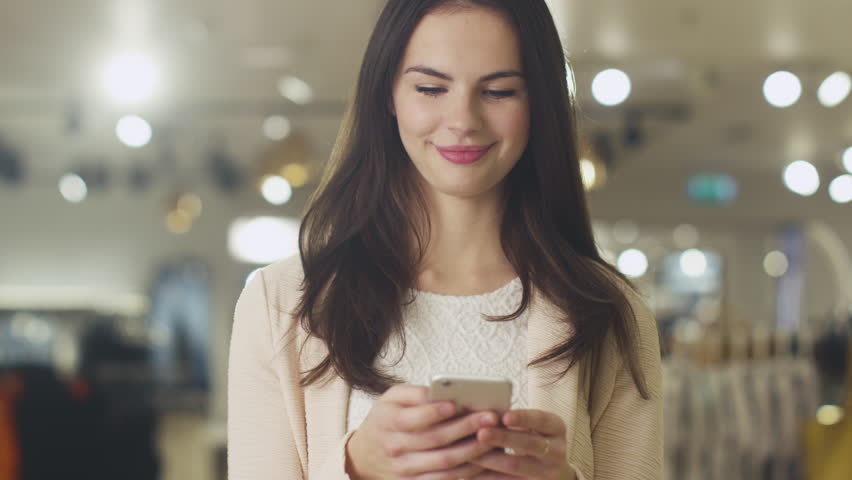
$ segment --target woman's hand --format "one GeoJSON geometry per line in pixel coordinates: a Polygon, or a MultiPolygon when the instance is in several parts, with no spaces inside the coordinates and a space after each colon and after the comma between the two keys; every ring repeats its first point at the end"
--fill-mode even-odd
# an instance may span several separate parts
{"type": "Polygon", "coordinates": [[[570,480],[575,478],[574,471],[566,462],[566,428],[563,420],[555,414],[535,409],[507,411],[503,416],[503,423],[507,428],[498,427],[481,429],[477,436],[480,442],[490,446],[511,448],[516,454],[506,454],[500,449],[488,453],[472,461],[486,470],[469,480],[503,480],[514,479],[551,480],[570,480]]]}
{"type": "Polygon", "coordinates": [[[429,388],[423,386],[405,385],[395,385],[382,395],[347,444],[347,471],[353,479],[362,480],[409,479],[426,480],[454,480],[462,478],[471,479],[486,469],[470,462],[496,447],[478,441],[475,434],[480,429],[497,425],[498,418],[495,412],[476,412],[456,418],[456,408],[452,402],[429,402],[429,388]]]}

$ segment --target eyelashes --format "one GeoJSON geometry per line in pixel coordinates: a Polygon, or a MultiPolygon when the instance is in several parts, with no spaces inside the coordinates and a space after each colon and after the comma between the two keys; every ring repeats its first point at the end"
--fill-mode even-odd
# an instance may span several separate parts
{"type": "MultiPolygon", "coordinates": [[[[488,96],[495,99],[501,99],[513,97],[516,93],[516,90],[511,89],[509,90],[485,90],[483,93],[488,96]]],[[[436,87],[427,87],[417,86],[416,91],[426,96],[434,98],[445,92],[446,88],[436,87]]]]}

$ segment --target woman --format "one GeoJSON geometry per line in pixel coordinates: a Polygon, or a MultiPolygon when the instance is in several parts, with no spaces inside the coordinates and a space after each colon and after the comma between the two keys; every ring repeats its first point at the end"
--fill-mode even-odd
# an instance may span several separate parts
{"type": "Polygon", "coordinates": [[[662,456],[659,348],[654,318],[626,281],[599,257],[592,234],[579,172],[574,122],[561,44],[544,0],[389,0],[366,49],[354,100],[343,125],[326,177],[312,199],[300,232],[301,255],[264,268],[246,287],[236,307],[229,366],[229,466],[231,479],[510,479],[660,479],[662,456]],[[498,419],[494,411],[455,415],[454,406],[428,402],[428,376],[441,373],[487,374],[510,377],[514,383],[513,409],[498,419]]]}

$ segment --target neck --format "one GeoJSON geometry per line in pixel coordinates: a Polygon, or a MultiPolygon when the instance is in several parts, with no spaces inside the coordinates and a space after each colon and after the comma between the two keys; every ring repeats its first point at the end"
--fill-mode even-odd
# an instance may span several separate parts
{"type": "Polygon", "coordinates": [[[433,193],[429,199],[431,227],[431,234],[425,256],[419,268],[419,282],[421,286],[442,285],[468,286],[467,290],[476,290],[475,284],[489,288],[506,283],[516,275],[502,249],[500,238],[500,226],[503,217],[498,195],[486,195],[476,198],[462,198],[433,193]]]}

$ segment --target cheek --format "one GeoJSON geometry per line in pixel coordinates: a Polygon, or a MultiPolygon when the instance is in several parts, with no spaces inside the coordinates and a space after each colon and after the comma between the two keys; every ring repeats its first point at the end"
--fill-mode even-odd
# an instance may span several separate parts
{"type": "Polygon", "coordinates": [[[526,107],[519,106],[519,107],[508,112],[504,111],[499,114],[494,116],[492,124],[501,137],[505,139],[510,139],[515,143],[526,143],[529,132],[529,115],[526,107]]]}
{"type": "Polygon", "coordinates": [[[436,127],[439,122],[439,117],[437,113],[437,109],[409,99],[396,102],[396,112],[401,134],[406,135],[424,135],[432,132],[436,127]]]}

